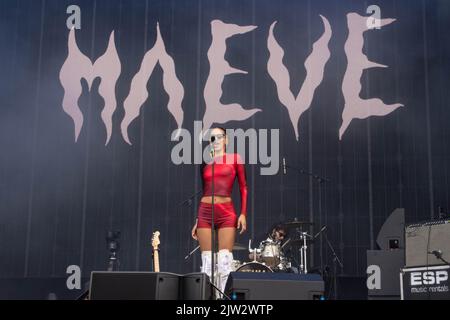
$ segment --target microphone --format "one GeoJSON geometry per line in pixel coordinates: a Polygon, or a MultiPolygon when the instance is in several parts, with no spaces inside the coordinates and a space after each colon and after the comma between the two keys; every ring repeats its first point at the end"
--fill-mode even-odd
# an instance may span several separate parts
{"type": "Polygon", "coordinates": [[[210,154],[213,159],[215,152],[213,144],[216,138],[215,136],[211,136],[210,141],[210,154]]]}
{"type": "Polygon", "coordinates": [[[286,175],[286,167],[285,158],[283,158],[283,174],[286,175]]]}
{"type": "Polygon", "coordinates": [[[320,233],[321,233],[327,229],[327,225],[324,225],[321,229],[313,238],[314,239],[318,237],[320,233]]]}

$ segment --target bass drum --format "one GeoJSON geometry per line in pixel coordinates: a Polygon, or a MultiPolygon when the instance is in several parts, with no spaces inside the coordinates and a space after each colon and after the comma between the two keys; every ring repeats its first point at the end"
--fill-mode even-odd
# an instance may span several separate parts
{"type": "Polygon", "coordinates": [[[257,273],[263,272],[270,273],[274,271],[269,267],[261,263],[255,262],[250,262],[244,264],[238,268],[237,268],[235,272],[259,272],[257,273]]]}

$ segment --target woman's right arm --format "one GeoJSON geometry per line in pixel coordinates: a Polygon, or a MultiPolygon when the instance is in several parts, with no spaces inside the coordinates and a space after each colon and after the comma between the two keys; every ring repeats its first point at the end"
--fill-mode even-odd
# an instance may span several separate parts
{"type": "Polygon", "coordinates": [[[197,233],[197,224],[198,220],[197,218],[194,226],[193,226],[191,234],[193,238],[193,239],[198,240],[197,233]]]}

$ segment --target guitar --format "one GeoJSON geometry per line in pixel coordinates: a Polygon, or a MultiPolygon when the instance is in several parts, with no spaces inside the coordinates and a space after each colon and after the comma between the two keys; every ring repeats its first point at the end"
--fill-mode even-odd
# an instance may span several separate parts
{"type": "Polygon", "coordinates": [[[157,231],[153,233],[152,240],[153,253],[154,267],[154,272],[160,272],[159,261],[159,249],[158,247],[160,243],[159,237],[161,232],[157,231]]]}

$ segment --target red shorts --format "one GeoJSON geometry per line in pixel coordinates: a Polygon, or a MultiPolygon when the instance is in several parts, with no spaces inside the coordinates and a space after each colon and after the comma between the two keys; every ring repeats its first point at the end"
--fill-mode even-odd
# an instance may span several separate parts
{"type": "MultiPolygon", "coordinates": [[[[232,201],[224,203],[214,203],[214,220],[215,228],[219,229],[227,227],[237,227],[237,217],[232,201]]],[[[211,228],[212,204],[200,202],[198,213],[198,219],[197,228],[211,228]]]]}

